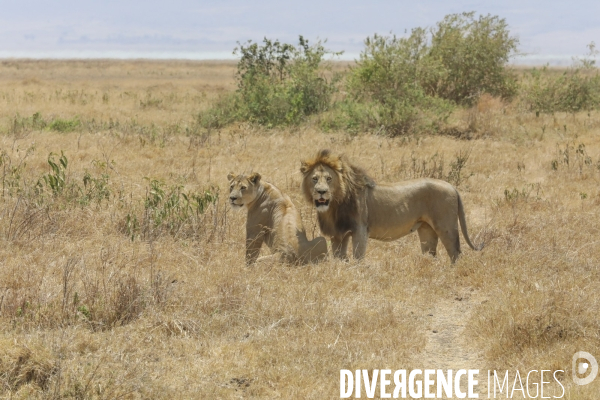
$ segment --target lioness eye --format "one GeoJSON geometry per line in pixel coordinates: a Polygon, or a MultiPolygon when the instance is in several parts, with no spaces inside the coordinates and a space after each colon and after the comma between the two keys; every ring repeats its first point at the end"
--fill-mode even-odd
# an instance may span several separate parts
{"type": "Polygon", "coordinates": [[[242,186],[241,189],[241,190],[245,190],[248,188],[246,186],[242,186]]]}
{"type": "Polygon", "coordinates": [[[333,179],[329,176],[326,178],[327,182],[329,182],[333,179]]]}

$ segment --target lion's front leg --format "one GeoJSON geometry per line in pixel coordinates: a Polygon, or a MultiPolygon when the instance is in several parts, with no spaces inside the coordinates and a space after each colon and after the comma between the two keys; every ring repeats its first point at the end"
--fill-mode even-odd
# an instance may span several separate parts
{"type": "Polygon", "coordinates": [[[422,251],[423,254],[429,254],[436,257],[436,252],[438,241],[438,235],[428,223],[422,222],[417,230],[422,251]]]}
{"type": "Polygon", "coordinates": [[[332,245],[332,249],[334,257],[346,260],[348,259],[347,255],[347,249],[350,237],[348,233],[343,236],[336,236],[331,238],[332,245]]]}
{"type": "Polygon", "coordinates": [[[260,249],[263,243],[264,239],[264,232],[261,231],[257,232],[247,232],[246,247],[246,265],[250,265],[254,264],[258,257],[260,252],[260,249]]]}
{"type": "Polygon", "coordinates": [[[368,231],[366,226],[361,226],[356,229],[352,234],[353,253],[354,259],[359,259],[363,258],[366,252],[368,236],[368,231]]]}

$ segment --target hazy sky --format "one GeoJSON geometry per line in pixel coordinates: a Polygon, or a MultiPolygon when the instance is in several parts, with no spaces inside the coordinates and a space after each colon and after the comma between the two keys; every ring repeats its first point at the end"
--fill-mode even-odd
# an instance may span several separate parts
{"type": "Polygon", "coordinates": [[[521,50],[539,58],[584,55],[587,44],[595,40],[600,46],[600,1],[510,0],[488,2],[463,0],[449,1],[432,0],[420,1],[358,1],[354,0],[256,1],[227,0],[213,1],[172,0],[168,1],[144,0],[0,0],[0,57],[15,56],[99,56],[103,54],[134,57],[142,55],[171,56],[198,58],[208,54],[226,56],[234,49],[236,41],[257,40],[267,37],[295,43],[299,33],[313,41],[317,38],[328,39],[328,47],[333,50],[344,50],[351,56],[360,52],[364,38],[375,33],[403,33],[410,28],[432,26],[447,14],[467,11],[496,15],[506,19],[513,34],[517,35],[521,42],[521,50]]]}

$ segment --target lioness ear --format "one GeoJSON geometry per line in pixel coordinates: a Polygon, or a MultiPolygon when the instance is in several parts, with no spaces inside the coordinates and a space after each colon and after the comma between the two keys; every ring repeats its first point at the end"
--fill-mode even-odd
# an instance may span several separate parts
{"type": "Polygon", "coordinates": [[[250,175],[249,178],[248,178],[251,183],[256,184],[260,181],[261,177],[261,175],[260,174],[255,172],[250,175]]]}
{"type": "Polygon", "coordinates": [[[230,181],[232,181],[235,177],[234,173],[232,172],[231,172],[227,175],[227,179],[230,181]]]}
{"type": "Polygon", "coordinates": [[[304,161],[302,161],[301,164],[300,171],[302,174],[306,174],[308,171],[308,164],[304,161]]]}

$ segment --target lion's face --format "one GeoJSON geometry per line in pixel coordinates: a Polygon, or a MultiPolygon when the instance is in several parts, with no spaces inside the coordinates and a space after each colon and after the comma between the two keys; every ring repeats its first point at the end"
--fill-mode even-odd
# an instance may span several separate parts
{"type": "Polygon", "coordinates": [[[241,209],[254,201],[258,194],[258,189],[261,176],[257,172],[250,175],[235,175],[231,172],[228,176],[230,187],[229,204],[234,209],[241,209]]]}
{"type": "Polygon", "coordinates": [[[324,212],[328,211],[330,204],[339,188],[339,176],[334,170],[325,165],[321,164],[306,174],[304,178],[304,189],[307,193],[310,192],[315,206],[318,212],[324,212]]]}

